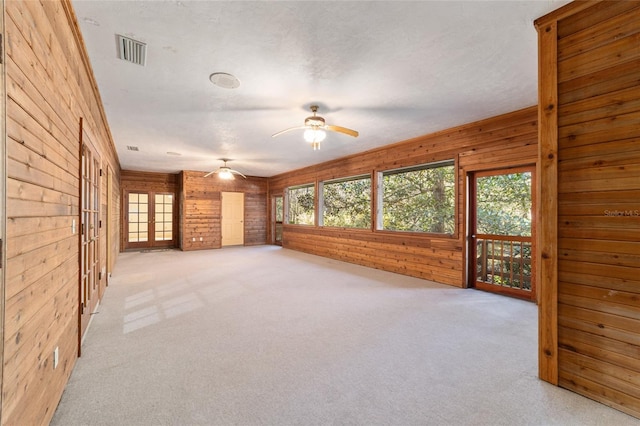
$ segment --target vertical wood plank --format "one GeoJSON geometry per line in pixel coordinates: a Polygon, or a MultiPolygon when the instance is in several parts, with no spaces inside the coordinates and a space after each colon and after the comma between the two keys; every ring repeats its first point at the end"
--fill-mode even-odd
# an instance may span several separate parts
{"type": "Polygon", "coordinates": [[[557,191],[558,150],[557,109],[557,23],[554,21],[538,27],[539,41],[539,137],[538,146],[539,168],[537,175],[537,215],[538,220],[537,237],[536,274],[538,278],[539,310],[539,378],[557,385],[558,381],[557,294],[557,191]]]}

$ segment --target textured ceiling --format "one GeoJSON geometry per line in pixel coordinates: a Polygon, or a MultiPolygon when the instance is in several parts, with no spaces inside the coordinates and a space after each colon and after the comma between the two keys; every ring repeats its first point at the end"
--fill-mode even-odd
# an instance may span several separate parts
{"type": "Polygon", "coordinates": [[[129,170],[172,172],[183,170],[211,171],[222,165],[218,158],[232,158],[231,167],[251,176],[269,176],[537,104],[537,35],[532,21],[564,4],[568,1],[423,1],[329,2],[125,1],[73,0],[122,167],[129,170]],[[319,151],[313,151],[298,130],[271,139],[272,134],[285,128],[302,125],[311,105],[317,103],[326,122],[360,131],[358,138],[330,132],[319,151]],[[146,67],[118,60],[116,33],[147,43],[146,67]],[[242,83],[238,89],[225,89],[212,85],[208,76],[216,71],[234,74],[242,83]],[[138,146],[139,152],[128,151],[126,146],[138,146]]]}

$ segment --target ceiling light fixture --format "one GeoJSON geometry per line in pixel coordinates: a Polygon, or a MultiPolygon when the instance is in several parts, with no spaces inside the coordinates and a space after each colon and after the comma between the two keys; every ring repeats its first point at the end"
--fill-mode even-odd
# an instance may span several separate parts
{"type": "Polygon", "coordinates": [[[326,137],[326,133],[324,130],[317,128],[312,128],[306,129],[304,133],[304,137],[305,141],[311,143],[313,150],[320,150],[320,144],[326,137]]]}
{"type": "Polygon", "coordinates": [[[224,162],[224,165],[218,168],[217,170],[208,173],[203,177],[207,177],[213,174],[217,174],[221,180],[232,180],[236,179],[234,175],[239,175],[246,179],[245,175],[238,171],[234,170],[227,166],[227,162],[231,160],[225,158],[219,159],[224,162]]]}
{"type": "Polygon", "coordinates": [[[316,114],[318,109],[318,105],[311,105],[310,108],[313,114],[313,115],[306,118],[303,126],[292,127],[276,133],[271,136],[275,137],[292,130],[305,129],[304,136],[305,141],[309,142],[314,150],[320,150],[320,144],[326,137],[326,131],[331,131],[345,134],[353,137],[357,137],[359,133],[357,131],[339,126],[326,124],[324,118],[316,114]]]}
{"type": "Polygon", "coordinates": [[[235,178],[232,173],[228,167],[221,167],[218,172],[218,175],[220,179],[227,180],[234,180],[235,178]]]}

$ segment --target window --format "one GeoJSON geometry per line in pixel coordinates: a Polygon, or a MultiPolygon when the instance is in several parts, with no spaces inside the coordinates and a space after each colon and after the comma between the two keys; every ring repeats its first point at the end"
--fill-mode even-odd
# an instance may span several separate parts
{"type": "Polygon", "coordinates": [[[315,193],[315,184],[309,184],[295,187],[288,188],[288,223],[291,224],[314,225],[315,193]]]}
{"type": "Polygon", "coordinates": [[[326,182],[324,182],[322,188],[322,225],[336,227],[371,228],[371,180],[370,176],[361,176],[326,182]]]}
{"type": "Polygon", "coordinates": [[[379,198],[381,205],[382,217],[378,219],[378,229],[397,231],[403,231],[448,234],[453,234],[455,230],[455,173],[454,160],[446,161],[380,173],[382,185],[379,198]]]}

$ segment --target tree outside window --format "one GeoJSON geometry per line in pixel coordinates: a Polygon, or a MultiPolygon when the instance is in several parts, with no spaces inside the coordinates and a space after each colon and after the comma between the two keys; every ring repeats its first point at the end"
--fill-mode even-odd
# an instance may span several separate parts
{"type": "Polygon", "coordinates": [[[315,185],[311,184],[288,188],[288,224],[314,225],[315,193],[315,185]]]}
{"type": "Polygon", "coordinates": [[[531,172],[521,172],[481,177],[477,179],[477,233],[483,234],[521,236],[531,236],[532,212],[532,204],[531,191],[532,177],[531,172]]]}
{"type": "Polygon", "coordinates": [[[322,188],[322,204],[323,208],[322,215],[322,225],[334,227],[371,228],[371,179],[369,175],[365,177],[359,177],[343,179],[338,181],[324,182],[322,188]]]}
{"type": "Polygon", "coordinates": [[[448,234],[453,234],[455,230],[455,169],[453,160],[382,173],[382,188],[381,192],[382,208],[382,222],[378,227],[385,230],[448,234]]]}

